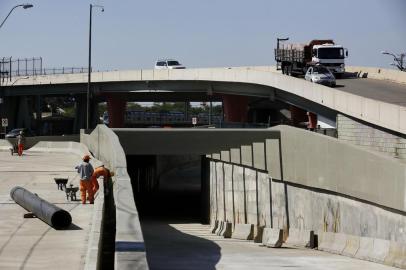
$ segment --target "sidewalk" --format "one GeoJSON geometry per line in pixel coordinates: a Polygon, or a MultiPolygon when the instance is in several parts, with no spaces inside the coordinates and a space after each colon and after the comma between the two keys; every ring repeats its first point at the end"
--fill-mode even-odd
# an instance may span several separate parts
{"type": "MultiPolygon", "coordinates": [[[[0,269],[76,269],[83,269],[85,261],[90,229],[91,227],[93,204],[80,205],[80,201],[71,202],[66,200],[65,192],[58,190],[53,177],[69,177],[69,180],[74,180],[76,187],[79,183],[73,167],[81,161],[79,156],[63,153],[35,153],[25,152],[24,156],[20,157],[16,155],[11,156],[9,152],[0,152],[0,269]],[[11,189],[17,185],[25,188],[46,200],[70,212],[72,219],[72,226],[65,230],[56,230],[37,218],[24,219],[23,214],[27,212],[12,200],[9,195],[11,189]]],[[[77,198],[81,196],[78,191],[77,198]]]]}

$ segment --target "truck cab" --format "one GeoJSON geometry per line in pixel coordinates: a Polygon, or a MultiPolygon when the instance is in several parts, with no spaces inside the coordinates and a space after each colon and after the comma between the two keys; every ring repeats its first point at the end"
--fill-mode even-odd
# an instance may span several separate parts
{"type": "Polygon", "coordinates": [[[325,43],[327,44],[314,45],[312,51],[312,62],[316,64],[320,64],[326,67],[333,73],[339,76],[341,76],[345,71],[345,65],[344,60],[348,55],[348,50],[344,49],[343,46],[330,43],[325,43]]]}

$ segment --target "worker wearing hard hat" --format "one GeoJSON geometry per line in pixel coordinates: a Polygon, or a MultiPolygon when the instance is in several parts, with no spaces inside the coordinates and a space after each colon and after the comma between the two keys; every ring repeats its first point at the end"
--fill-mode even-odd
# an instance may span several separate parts
{"type": "Polygon", "coordinates": [[[86,204],[86,194],[87,192],[88,199],[91,205],[92,204],[94,203],[94,198],[93,187],[91,179],[94,171],[92,166],[89,162],[90,160],[90,156],[86,154],[83,158],[83,162],[77,166],[75,168],[79,174],[80,176],[80,184],[81,198],[82,204],[86,204]]]}
{"type": "MultiPolygon", "coordinates": [[[[102,164],[94,170],[91,180],[92,181],[93,193],[96,193],[99,188],[98,180],[97,179],[102,176],[103,176],[103,180],[105,189],[105,193],[108,193],[107,187],[107,183],[110,178],[115,174],[103,166],[105,165],[102,164]]],[[[109,194],[104,194],[107,195],[109,194]]]]}

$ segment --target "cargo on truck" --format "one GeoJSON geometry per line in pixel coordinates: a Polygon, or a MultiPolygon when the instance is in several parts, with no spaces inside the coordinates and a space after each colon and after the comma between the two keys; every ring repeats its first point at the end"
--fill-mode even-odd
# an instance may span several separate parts
{"type": "Polygon", "coordinates": [[[277,42],[277,47],[275,50],[275,59],[277,63],[277,69],[282,71],[283,74],[295,76],[296,75],[304,75],[310,66],[321,65],[326,67],[338,78],[344,74],[345,70],[345,58],[348,57],[348,50],[341,45],[336,45],[332,39],[323,39],[313,40],[306,44],[296,44],[281,42],[279,38],[277,42]]]}

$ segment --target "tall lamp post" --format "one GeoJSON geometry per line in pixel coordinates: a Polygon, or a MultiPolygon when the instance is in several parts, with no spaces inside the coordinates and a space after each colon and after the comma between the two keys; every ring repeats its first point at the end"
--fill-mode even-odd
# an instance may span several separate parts
{"type": "Polygon", "coordinates": [[[86,129],[89,129],[90,123],[90,101],[91,81],[91,53],[92,27],[92,11],[94,7],[101,8],[101,11],[104,12],[104,6],[90,4],[89,24],[89,45],[88,64],[88,76],[87,95],[87,104],[86,123],[86,129]]]}
{"type": "MultiPolygon", "coordinates": [[[[277,38],[277,47],[275,53],[275,61],[278,57],[280,52],[279,51],[280,46],[280,42],[287,41],[289,40],[289,37],[285,38],[277,38]]],[[[280,64],[277,60],[277,70],[280,70],[279,64],[280,64]]]]}
{"type": "Polygon", "coordinates": [[[406,71],[406,58],[406,53],[402,53],[398,56],[392,53],[386,51],[382,51],[382,54],[389,55],[393,57],[395,62],[390,65],[392,65],[396,66],[399,70],[404,71],[406,71]]]}
{"type": "Polygon", "coordinates": [[[20,4],[15,6],[10,10],[10,11],[3,21],[2,22],[0,26],[0,29],[13,11],[15,9],[18,7],[23,7],[25,9],[31,8],[34,6],[31,4],[20,4]]]}

